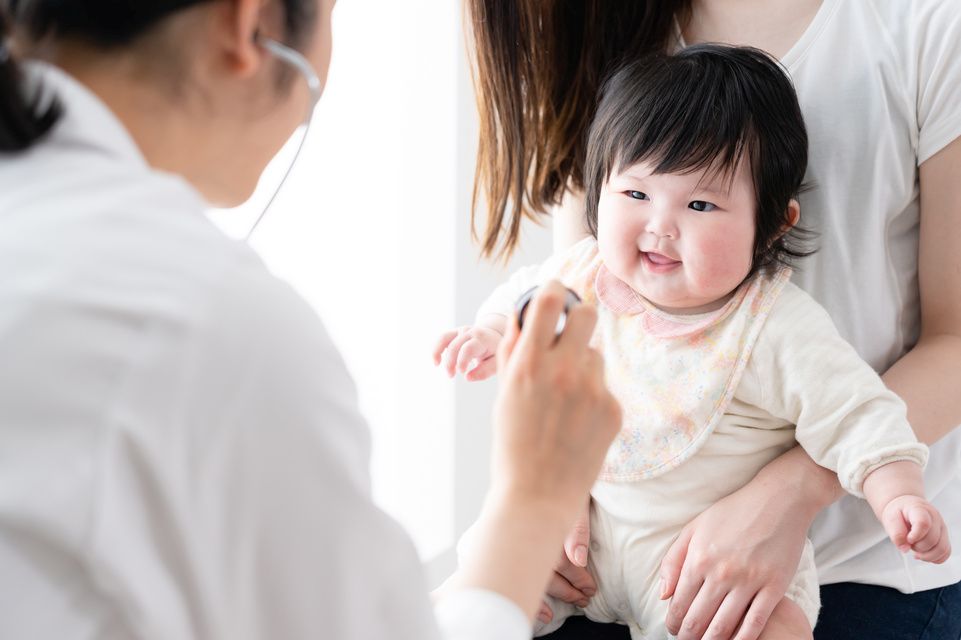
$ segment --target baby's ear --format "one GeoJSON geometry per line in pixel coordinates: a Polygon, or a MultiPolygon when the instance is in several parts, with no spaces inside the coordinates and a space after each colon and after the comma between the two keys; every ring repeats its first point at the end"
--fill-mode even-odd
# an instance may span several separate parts
{"type": "Polygon", "coordinates": [[[792,228],[798,224],[800,217],[800,207],[799,202],[795,199],[791,199],[788,204],[786,215],[786,221],[779,232],[778,237],[780,237],[789,232],[792,228]]]}

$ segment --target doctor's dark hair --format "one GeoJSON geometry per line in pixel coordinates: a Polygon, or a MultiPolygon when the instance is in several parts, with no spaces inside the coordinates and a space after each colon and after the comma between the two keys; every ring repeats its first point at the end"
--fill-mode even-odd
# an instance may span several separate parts
{"type": "MultiPolygon", "coordinates": [[[[40,89],[28,90],[18,63],[11,48],[11,31],[15,28],[17,33],[33,41],[66,38],[77,40],[103,50],[119,49],[134,43],[165,19],[179,11],[213,0],[0,0],[0,153],[26,150],[51,129],[61,114],[62,108],[58,102],[45,97],[40,89]]],[[[300,45],[312,27],[316,14],[316,0],[281,0],[284,9],[287,41],[294,46],[300,45]]]]}
{"type": "Polygon", "coordinates": [[[751,273],[776,264],[790,264],[793,259],[812,254],[803,245],[814,234],[796,226],[783,235],[788,205],[802,190],[808,155],[808,138],[795,91],[786,71],[771,56],[754,48],[707,44],[689,47],[673,55],[654,53],[623,66],[604,84],[598,109],[589,131],[585,169],[586,222],[591,232],[596,238],[598,205],[602,187],[612,174],[642,161],[652,164],[656,173],[690,173],[707,170],[729,180],[742,159],[749,163],[756,195],[754,254],[751,273]]]}

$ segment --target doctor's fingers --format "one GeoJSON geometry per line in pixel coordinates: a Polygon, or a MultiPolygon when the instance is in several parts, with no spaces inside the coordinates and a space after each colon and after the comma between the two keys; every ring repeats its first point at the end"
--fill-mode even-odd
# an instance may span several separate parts
{"type": "Polygon", "coordinates": [[[563,331],[557,340],[556,351],[569,357],[575,357],[586,349],[594,332],[597,320],[597,311],[593,306],[582,304],[576,304],[568,311],[565,325],[563,331]]]}
{"type": "Polygon", "coordinates": [[[538,358],[540,353],[547,351],[556,342],[556,329],[558,321],[563,310],[567,294],[565,287],[555,280],[551,280],[541,288],[530,302],[524,320],[524,325],[516,348],[528,357],[538,358]]]}

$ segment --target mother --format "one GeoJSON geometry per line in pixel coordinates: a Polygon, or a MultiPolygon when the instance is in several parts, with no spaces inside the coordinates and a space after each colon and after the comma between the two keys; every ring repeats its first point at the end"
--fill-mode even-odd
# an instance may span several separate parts
{"type": "MultiPolygon", "coordinates": [[[[961,531],[961,367],[961,89],[961,5],[950,0],[718,0],[541,2],[534,0],[470,0],[470,24],[474,34],[481,123],[477,191],[489,205],[483,248],[489,256],[513,251],[521,218],[553,215],[556,250],[583,237],[583,170],[586,136],[599,83],[619,62],[649,51],[712,41],[759,47],[780,58],[796,85],[812,143],[807,181],[815,187],[800,199],[807,226],[820,232],[818,253],[804,262],[794,279],[829,310],[842,333],[908,404],[910,420],[920,439],[933,446],[925,483],[952,530],[961,531]]],[[[961,633],[961,555],[940,566],[925,566],[897,554],[863,503],[841,495],[836,479],[796,448],[770,464],[751,484],[707,510],[687,527],[662,563],[662,577],[673,596],[667,626],[681,638],[728,637],[748,638],[755,638],[793,575],[807,528],[817,549],[823,605],[816,638],[958,638],[961,633]]],[[[565,559],[551,584],[553,594],[577,603],[592,594],[591,578],[565,559]]],[[[592,630],[620,638],[622,629],[592,630]]]]}
{"type": "Polygon", "coordinates": [[[603,386],[601,357],[587,346],[595,318],[592,308],[576,305],[559,340],[553,332],[563,304],[563,287],[553,282],[534,301],[522,334],[515,328],[500,356],[508,372],[494,415],[496,472],[480,523],[480,545],[449,585],[433,616],[414,547],[398,526],[372,503],[368,473],[369,441],[346,367],[317,317],[290,288],[272,276],[251,249],[226,237],[203,215],[209,203],[234,205],[248,198],[265,166],[308,113],[323,86],[330,57],[332,0],[0,0],[0,637],[220,639],[525,638],[562,538],[584,501],[619,422],[618,405],[603,386]]]}

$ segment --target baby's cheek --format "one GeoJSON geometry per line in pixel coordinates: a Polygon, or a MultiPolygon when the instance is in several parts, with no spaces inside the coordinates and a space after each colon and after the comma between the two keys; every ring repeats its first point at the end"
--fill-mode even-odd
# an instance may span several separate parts
{"type": "Polygon", "coordinates": [[[697,252],[699,267],[697,277],[698,285],[703,291],[723,295],[735,289],[747,275],[751,266],[752,244],[743,242],[738,238],[720,233],[712,237],[706,237],[702,241],[697,252]]]}

